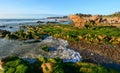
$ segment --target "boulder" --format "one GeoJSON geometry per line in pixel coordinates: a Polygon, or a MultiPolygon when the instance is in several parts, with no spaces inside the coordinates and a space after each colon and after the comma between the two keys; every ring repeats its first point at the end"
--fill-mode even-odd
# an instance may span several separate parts
{"type": "Polygon", "coordinates": [[[117,41],[120,42],[120,38],[117,38],[117,41]]]}
{"type": "Polygon", "coordinates": [[[95,15],[91,17],[90,16],[90,21],[94,21],[95,24],[101,23],[102,17],[99,15],[95,15]]]}
{"type": "Polygon", "coordinates": [[[120,23],[120,19],[118,17],[115,17],[111,18],[107,18],[108,23],[113,24],[119,24],[120,23]]]}
{"type": "Polygon", "coordinates": [[[45,23],[42,21],[37,21],[37,23],[45,23]]]}
{"type": "Polygon", "coordinates": [[[85,27],[85,25],[87,21],[87,20],[81,17],[82,16],[74,15],[69,15],[69,17],[73,22],[75,27],[81,28],[85,27]]]}
{"type": "Polygon", "coordinates": [[[54,63],[48,62],[49,63],[45,63],[41,65],[41,66],[43,73],[53,73],[54,67],[55,67],[54,63]]]}

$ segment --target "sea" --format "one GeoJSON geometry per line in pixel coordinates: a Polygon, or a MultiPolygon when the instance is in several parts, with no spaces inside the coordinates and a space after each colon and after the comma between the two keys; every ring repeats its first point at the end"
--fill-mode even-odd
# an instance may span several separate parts
{"type": "Polygon", "coordinates": [[[12,32],[14,32],[20,29],[18,28],[21,26],[33,25],[37,25],[37,21],[42,19],[0,19],[0,30],[6,30],[12,32]]]}
{"type": "MultiPolygon", "coordinates": [[[[6,30],[12,32],[14,32],[20,29],[21,26],[25,26],[32,25],[33,26],[38,25],[37,21],[41,21],[45,23],[41,23],[44,24],[49,21],[50,22],[55,22],[55,19],[39,18],[41,19],[0,19],[0,30],[6,30]]],[[[61,24],[69,24],[69,21],[63,22],[56,21],[59,22],[61,24]]]]}

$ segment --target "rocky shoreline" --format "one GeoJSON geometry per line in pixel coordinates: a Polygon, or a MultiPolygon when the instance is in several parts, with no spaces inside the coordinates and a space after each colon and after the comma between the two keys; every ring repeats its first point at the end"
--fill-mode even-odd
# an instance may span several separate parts
{"type": "MultiPolygon", "coordinates": [[[[11,55],[15,55],[21,58],[26,61],[27,61],[31,64],[35,63],[37,60],[36,58],[40,56],[43,56],[47,58],[61,58],[64,63],[69,62],[74,62],[72,63],[81,62],[92,63],[109,68],[111,68],[115,70],[120,71],[120,65],[118,61],[119,59],[120,61],[120,55],[119,57],[120,49],[119,51],[120,46],[118,45],[107,44],[103,43],[104,44],[100,43],[101,44],[89,43],[87,42],[82,40],[78,41],[72,41],[68,43],[69,39],[68,41],[63,39],[58,38],[54,36],[47,35],[51,29],[43,29],[41,33],[41,29],[45,27],[39,26],[28,27],[29,30],[25,31],[25,33],[22,29],[22,31],[18,31],[14,33],[9,33],[11,32],[7,33],[11,35],[9,35],[8,36],[6,32],[6,34],[2,37],[9,37],[5,43],[3,42],[4,40],[3,39],[1,43],[5,45],[2,46],[0,46],[0,49],[3,48],[0,55],[4,57],[6,57],[2,55],[7,55],[5,56],[11,55]],[[46,30],[47,34],[45,34],[44,30],[46,30]],[[18,37],[16,38],[12,37],[14,36],[18,37]],[[10,39],[14,39],[15,40],[10,40],[10,39]],[[44,37],[42,36],[45,35],[44,37]],[[4,50],[5,49],[7,50],[4,50]],[[5,52],[7,53],[4,53],[5,52]],[[5,54],[2,54],[3,53],[5,54]]],[[[68,34],[67,37],[67,38],[71,38],[68,34]]],[[[58,25],[57,28],[58,28],[62,27],[58,25]]],[[[74,37],[76,36],[72,35],[70,36],[74,37]]],[[[51,25],[49,26],[52,26],[48,28],[50,28],[53,26],[51,25]]],[[[56,28],[55,25],[54,27],[56,28]]],[[[70,25],[69,27],[71,27],[70,25]]],[[[52,30],[51,32],[53,32],[52,30]]]]}

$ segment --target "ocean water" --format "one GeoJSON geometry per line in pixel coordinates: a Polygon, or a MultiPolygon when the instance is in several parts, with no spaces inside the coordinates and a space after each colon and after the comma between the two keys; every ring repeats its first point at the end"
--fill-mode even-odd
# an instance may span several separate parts
{"type": "Polygon", "coordinates": [[[20,29],[18,28],[21,26],[33,25],[37,25],[37,23],[36,22],[41,19],[0,19],[0,29],[2,30],[6,30],[12,32],[14,32],[20,29]]]}
{"type": "MultiPolygon", "coordinates": [[[[50,22],[55,22],[55,19],[48,19],[42,18],[40,19],[0,19],[0,29],[2,30],[6,30],[12,32],[14,32],[20,29],[21,26],[34,25],[32,26],[37,25],[38,25],[37,21],[41,21],[45,23],[42,24],[44,24],[49,21],[50,22]]],[[[69,24],[69,21],[65,22],[61,22],[58,20],[57,22],[61,24],[69,24]]],[[[67,20],[67,19],[66,18],[66,20],[67,20]]]]}

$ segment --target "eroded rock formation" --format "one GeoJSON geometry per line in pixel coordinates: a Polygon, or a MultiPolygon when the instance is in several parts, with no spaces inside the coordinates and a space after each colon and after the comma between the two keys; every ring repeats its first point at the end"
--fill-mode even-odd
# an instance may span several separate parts
{"type": "Polygon", "coordinates": [[[119,24],[120,23],[120,19],[118,17],[115,17],[111,18],[106,18],[108,23],[111,24],[119,24]]]}
{"type": "Polygon", "coordinates": [[[81,28],[85,27],[85,24],[90,24],[97,25],[102,23],[103,24],[120,24],[120,18],[116,17],[103,17],[100,15],[94,15],[90,17],[84,17],[84,18],[78,15],[69,15],[69,17],[73,22],[75,27],[77,27],[81,28]]]}
{"type": "Polygon", "coordinates": [[[87,20],[77,15],[69,15],[69,17],[73,22],[75,27],[83,28],[84,27],[86,22],[87,22],[87,20]]]}
{"type": "Polygon", "coordinates": [[[99,15],[95,15],[91,17],[90,17],[88,22],[94,22],[94,24],[97,24],[101,22],[102,21],[102,17],[99,15]]]}

